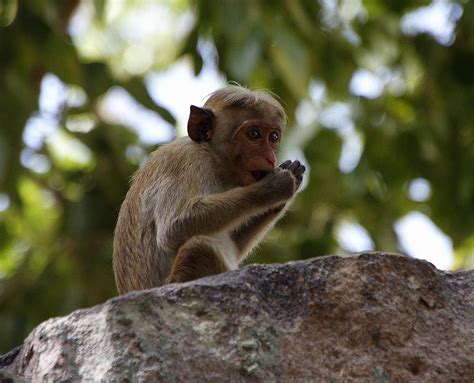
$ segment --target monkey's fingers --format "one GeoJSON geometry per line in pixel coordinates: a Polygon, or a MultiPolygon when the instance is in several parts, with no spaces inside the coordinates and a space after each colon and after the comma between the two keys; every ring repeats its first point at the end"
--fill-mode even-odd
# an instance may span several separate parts
{"type": "Polygon", "coordinates": [[[294,174],[297,169],[301,166],[301,163],[297,160],[294,161],[286,168],[294,174]]]}
{"type": "Polygon", "coordinates": [[[303,175],[306,170],[305,166],[301,164],[300,167],[299,167],[295,170],[293,174],[296,176],[296,175],[301,176],[303,175]]]}
{"type": "Polygon", "coordinates": [[[296,189],[298,189],[298,188],[302,182],[303,178],[302,175],[295,175],[295,179],[296,189]]]}
{"type": "Polygon", "coordinates": [[[303,178],[303,174],[306,170],[305,166],[298,161],[294,161],[288,170],[291,168],[291,171],[295,179],[295,191],[298,189],[302,182],[303,178]]]}
{"type": "Polygon", "coordinates": [[[297,176],[301,176],[305,171],[306,169],[304,165],[300,162],[298,161],[294,161],[290,166],[288,169],[288,170],[292,171],[293,175],[297,176]]]}
{"type": "Polygon", "coordinates": [[[279,166],[280,168],[287,169],[288,167],[292,162],[291,160],[287,160],[285,161],[281,164],[279,166]]]}

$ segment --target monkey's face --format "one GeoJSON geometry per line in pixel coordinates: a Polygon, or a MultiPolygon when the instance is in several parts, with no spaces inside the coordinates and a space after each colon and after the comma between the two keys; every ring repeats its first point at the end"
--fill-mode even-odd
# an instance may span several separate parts
{"type": "Polygon", "coordinates": [[[202,108],[191,106],[190,117],[188,121],[188,133],[191,139],[197,143],[209,145],[217,166],[216,171],[225,178],[228,183],[239,186],[246,186],[259,181],[273,171],[277,161],[276,153],[280,143],[282,131],[285,121],[284,115],[281,110],[261,99],[257,106],[250,107],[234,106],[214,106],[212,110],[207,107],[202,108]]]}
{"type": "Polygon", "coordinates": [[[234,134],[233,157],[234,169],[237,179],[238,186],[246,186],[259,181],[272,171],[276,164],[277,159],[276,155],[281,139],[282,130],[280,125],[259,119],[252,119],[244,122],[238,127],[234,134]]]}

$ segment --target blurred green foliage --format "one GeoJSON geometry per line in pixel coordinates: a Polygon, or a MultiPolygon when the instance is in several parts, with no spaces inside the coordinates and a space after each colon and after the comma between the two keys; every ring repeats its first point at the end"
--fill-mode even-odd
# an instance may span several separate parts
{"type": "Polygon", "coordinates": [[[0,0],[0,354],[20,343],[30,330],[42,320],[98,303],[115,295],[111,263],[113,231],[120,204],[125,195],[132,172],[137,168],[137,160],[125,154],[130,145],[148,152],[154,149],[139,140],[136,133],[124,125],[111,123],[98,113],[98,104],[109,88],[121,86],[138,102],[173,125],[177,122],[171,112],[152,101],[143,80],[150,71],[162,71],[184,56],[191,59],[196,75],[202,70],[204,58],[198,46],[204,41],[214,43],[218,68],[230,81],[270,89],[281,97],[288,112],[290,125],[286,150],[301,149],[311,168],[310,181],[288,214],[249,261],[279,262],[344,251],[336,241],[336,228],[341,219],[354,220],[368,230],[378,250],[400,251],[393,223],[413,209],[425,213],[452,239],[456,254],[456,267],[473,267],[474,233],[474,3],[462,0],[462,13],[456,25],[455,40],[442,44],[427,33],[408,35],[401,32],[401,16],[429,3],[425,1],[316,1],[304,0],[272,1],[193,1],[155,2],[171,9],[170,17],[184,11],[193,16],[178,37],[169,30],[166,39],[148,41],[154,48],[151,64],[140,73],[126,71],[122,61],[125,49],[143,43],[124,39],[117,23],[112,45],[102,38],[113,29],[107,21],[107,9],[121,2],[121,13],[131,12],[145,2],[27,0],[0,0]],[[55,115],[59,131],[56,143],[46,140],[32,149],[24,142],[26,121],[38,114],[40,87],[47,73],[53,74],[84,98],[84,103],[65,103],[55,115]],[[372,98],[351,95],[349,85],[358,68],[386,77],[382,94],[372,98]],[[93,11],[89,34],[71,39],[68,35],[69,20],[79,5],[93,11]],[[341,172],[340,158],[348,133],[357,136],[362,146],[355,168],[341,172]],[[406,190],[414,178],[424,178],[431,186],[431,195],[423,202],[412,201],[406,190]],[[336,126],[323,116],[332,110],[337,114],[349,109],[346,125],[336,126]],[[89,121],[95,127],[82,131],[74,128],[74,122],[89,121]],[[71,155],[70,147],[79,147],[82,157],[71,155]],[[38,166],[27,166],[27,156],[38,166]],[[325,97],[317,97],[318,88],[325,97]]]}

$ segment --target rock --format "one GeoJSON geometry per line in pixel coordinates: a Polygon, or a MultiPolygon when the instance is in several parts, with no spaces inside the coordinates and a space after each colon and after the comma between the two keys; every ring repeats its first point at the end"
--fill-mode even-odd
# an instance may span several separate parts
{"type": "Polygon", "coordinates": [[[25,381],[17,376],[15,376],[7,371],[0,369],[0,382],[3,383],[22,383],[25,381]]]}
{"type": "Polygon", "coordinates": [[[99,306],[74,312],[65,317],[51,319],[39,325],[30,335],[8,371],[30,381],[205,382],[334,382],[349,381],[374,382],[474,382],[474,271],[442,272],[427,262],[396,255],[377,253],[363,253],[349,257],[330,256],[279,265],[253,266],[188,283],[132,293],[112,299],[99,306]]]}

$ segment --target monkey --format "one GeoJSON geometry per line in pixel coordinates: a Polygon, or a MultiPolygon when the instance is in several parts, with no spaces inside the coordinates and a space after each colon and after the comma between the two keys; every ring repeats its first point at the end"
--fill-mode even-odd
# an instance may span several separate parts
{"type": "Polygon", "coordinates": [[[305,168],[299,161],[286,161],[276,167],[277,153],[287,118],[283,108],[273,95],[266,91],[252,90],[236,85],[229,85],[212,93],[202,107],[191,105],[187,127],[188,135],[158,147],[132,178],[132,182],[120,209],[114,234],[113,267],[117,289],[120,294],[136,290],[148,289],[170,283],[186,282],[236,269],[286,211],[302,181],[305,168]]]}

